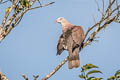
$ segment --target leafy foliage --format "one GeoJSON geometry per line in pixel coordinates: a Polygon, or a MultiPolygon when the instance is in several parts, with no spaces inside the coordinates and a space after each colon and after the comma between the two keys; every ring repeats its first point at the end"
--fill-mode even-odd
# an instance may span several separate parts
{"type": "Polygon", "coordinates": [[[118,69],[114,75],[109,77],[107,80],[120,80],[120,69],[119,71],[118,69]]]}
{"type": "Polygon", "coordinates": [[[98,70],[94,70],[94,68],[98,68],[99,67],[92,64],[87,64],[85,65],[82,67],[81,66],[82,71],[81,69],[81,74],[78,76],[82,79],[89,80],[101,80],[103,78],[99,78],[94,76],[89,76],[94,73],[94,74],[97,73],[101,73],[102,75],[102,72],[98,70]],[[91,71],[91,69],[92,69],[92,70],[91,71]]]}
{"type": "Polygon", "coordinates": [[[101,71],[97,70],[93,70],[89,71],[86,75],[87,79],[88,77],[88,75],[95,73],[103,73],[101,71]]]}
{"type": "MultiPolygon", "coordinates": [[[[95,70],[98,69],[98,66],[96,66],[92,64],[87,64],[85,65],[82,67],[81,66],[82,71],[81,69],[81,74],[79,76],[80,79],[89,80],[100,80],[104,79],[100,77],[100,78],[93,76],[95,75],[92,76],[90,75],[98,73],[103,74],[100,70],[95,70]]],[[[109,80],[120,80],[120,70],[117,70],[114,75],[113,75],[106,79],[109,80]]]]}
{"type": "Polygon", "coordinates": [[[87,71],[88,69],[97,68],[98,68],[98,67],[92,64],[87,64],[82,67],[82,71],[81,72],[87,71]]]}

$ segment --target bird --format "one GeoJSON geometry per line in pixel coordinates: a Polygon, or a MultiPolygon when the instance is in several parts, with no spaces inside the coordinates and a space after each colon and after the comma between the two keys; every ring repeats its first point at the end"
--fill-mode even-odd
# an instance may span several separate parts
{"type": "Polygon", "coordinates": [[[70,69],[75,68],[79,68],[80,66],[80,64],[79,53],[81,49],[81,45],[83,44],[84,37],[85,37],[83,28],[80,26],[75,25],[71,24],[63,17],[59,17],[56,19],[56,23],[57,23],[61,24],[62,28],[62,33],[59,38],[57,46],[57,55],[61,55],[61,54],[64,50],[68,51],[69,56],[68,59],[68,68],[70,69]]]}

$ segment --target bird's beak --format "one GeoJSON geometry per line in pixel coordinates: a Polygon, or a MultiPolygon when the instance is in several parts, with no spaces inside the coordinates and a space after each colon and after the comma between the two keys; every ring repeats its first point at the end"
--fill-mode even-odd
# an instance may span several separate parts
{"type": "Polygon", "coordinates": [[[56,19],[55,24],[59,22],[57,21],[56,19]]]}

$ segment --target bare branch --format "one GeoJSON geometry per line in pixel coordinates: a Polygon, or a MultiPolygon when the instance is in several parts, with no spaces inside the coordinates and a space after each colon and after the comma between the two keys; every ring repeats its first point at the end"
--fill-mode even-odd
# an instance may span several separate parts
{"type": "Polygon", "coordinates": [[[50,5],[56,2],[50,2],[50,3],[42,5],[32,8],[28,9],[31,10],[43,7],[50,5]]]}
{"type": "Polygon", "coordinates": [[[103,13],[100,8],[98,3],[97,0],[95,0],[96,4],[97,4],[98,10],[101,14],[102,16],[103,14],[103,13]]]}
{"type": "Polygon", "coordinates": [[[41,5],[42,5],[40,1],[41,0],[37,0],[41,7],[41,5]]]}
{"type": "Polygon", "coordinates": [[[95,24],[96,24],[96,20],[94,16],[92,16],[95,24]]]}
{"type": "Polygon", "coordinates": [[[9,0],[7,0],[3,2],[3,0],[1,0],[0,3],[1,4],[7,3],[9,0]]]}
{"type": "Polygon", "coordinates": [[[102,12],[104,12],[104,6],[105,8],[104,0],[102,0],[103,8],[102,7],[102,12]]]}
{"type": "Polygon", "coordinates": [[[6,12],[4,19],[2,23],[1,28],[3,28],[9,15],[13,8],[15,8],[15,6],[18,1],[19,0],[16,0],[12,6],[10,7],[8,12],[6,12]]]}
{"type": "Polygon", "coordinates": [[[66,57],[54,70],[43,78],[42,80],[47,80],[49,78],[59,70],[68,60],[68,57],[66,57]]]}

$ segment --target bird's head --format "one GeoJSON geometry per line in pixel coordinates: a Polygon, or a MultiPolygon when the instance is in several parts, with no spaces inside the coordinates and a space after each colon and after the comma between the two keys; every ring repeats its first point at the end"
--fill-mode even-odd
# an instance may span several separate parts
{"type": "Polygon", "coordinates": [[[56,19],[56,23],[60,23],[61,24],[67,21],[66,20],[66,19],[62,17],[60,17],[56,19]]]}
{"type": "Polygon", "coordinates": [[[62,29],[64,33],[65,32],[73,26],[73,25],[68,22],[65,18],[61,17],[60,17],[56,19],[56,23],[60,23],[62,25],[62,29]]]}

